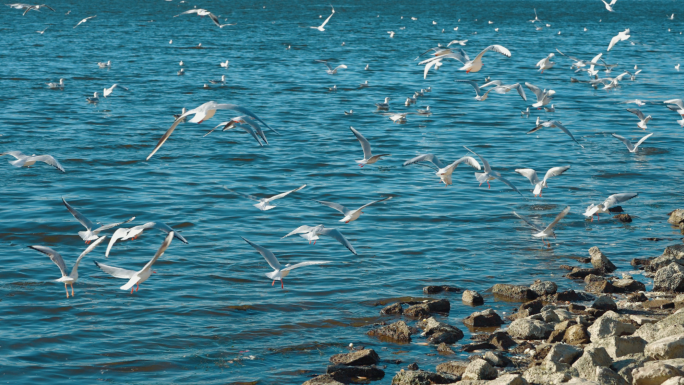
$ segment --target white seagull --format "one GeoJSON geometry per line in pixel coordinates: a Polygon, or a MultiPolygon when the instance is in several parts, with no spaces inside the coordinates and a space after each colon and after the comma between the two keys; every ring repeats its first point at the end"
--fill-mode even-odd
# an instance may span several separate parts
{"type": "Polygon", "coordinates": [[[636,125],[640,128],[644,130],[647,129],[647,124],[651,119],[651,115],[649,115],[645,117],[641,110],[637,109],[628,109],[626,110],[636,115],[640,120],[640,122],[636,125]]]}
{"type": "Polygon", "coordinates": [[[367,164],[373,164],[385,156],[391,156],[390,154],[386,154],[372,155],[371,146],[369,142],[362,134],[352,127],[349,128],[359,141],[362,147],[364,155],[364,159],[355,161],[359,164],[360,168],[367,164]]]}
{"type": "Polygon", "coordinates": [[[313,261],[303,262],[293,265],[288,264],[284,266],[281,265],[274,254],[269,250],[251,242],[244,238],[241,238],[244,240],[258,251],[263,256],[274,271],[270,273],[265,274],[268,278],[273,280],[272,285],[273,286],[276,280],[281,282],[281,288],[284,288],[283,278],[289,275],[290,271],[297,268],[307,266],[325,264],[330,263],[330,261],[313,261]]]}
{"type": "Polygon", "coordinates": [[[296,234],[299,234],[303,238],[309,241],[310,244],[313,240],[314,245],[321,235],[329,236],[335,239],[350,250],[353,254],[357,255],[357,253],[351,244],[340,231],[334,228],[325,228],[322,224],[314,227],[304,225],[299,227],[280,239],[296,234]]]}
{"type": "Polygon", "coordinates": [[[391,99],[390,97],[386,97],[384,103],[375,103],[376,106],[378,110],[389,110],[390,106],[389,107],[389,102],[391,99]]]}
{"type": "Polygon", "coordinates": [[[60,78],[59,83],[46,83],[49,88],[52,89],[63,89],[65,84],[62,78],[60,78]]]}
{"type": "Polygon", "coordinates": [[[38,33],[42,35],[46,32],[45,31],[49,28],[49,26],[44,29],[45,30],[40,31],[36,31],[36,33],[38,33]]]}
{"type": "Polygon", "coordinates": [[[542,22],[541,21],[538,17],[537,13],[536,12],[536,8],[534,9],[535,17],[533,20],[528,20],[532,23],[534,23],[538,21],[538,22],[542,22]]]}
{"type": "Polygon", "coordinates": [[[607,2],[603,0],[601,0],[604,4],[606,9],[610,12],[614,12],[614,9],[611,7],[616,4],[617,0],[613,0],[609,3],[605,3],[607,2]]]}
{"type": "Polygon", "coordinates": [[[267,145],[268,142],[263,131],[259,125],[250,117],[241,116],[239,117],[234,117],[229,121],[220,123],[203,136],[205,137],[210,134],[219,127],[223,127],[222,131],[226,131],[231,129],[238,128],[242,129],[251,135],[257,142],[260,146],[264,146],[261,142],[260,137],[267,145]]]}
{"type": "Polygon", "coordinates": [[[525,93],[524,89],[521,84],[517,83],[509,85],[503,85],[495,86],[492,90],[497,93],[502,94],[506,94],[515,89],[524,101],[527,101],[526,93],[525,93]]]}
{"type": "Polygon", "coordinates": [[[225,186],[222,187],[229,191],[259,203],[252,205],[260,210],[265,211],[270,210],[276,207],[275,205],[271,204],[271,202],[284,197],[292,193],[300,190],[308,186],[305,184],[295,189],[266,198],[260,198],[250,195],[238,192],[230,189],[225,186]]]}
{"type": "Polygon", "coordinates": [[[500,173],[492,170],[488,162],[481,156],[473,151],[469,149],[465,146],[462,146],[467,150],[475,155],[479,157],[483,164],[484,168],[484,173],[475,173],[476,178],[480,183],[480,187],[485,181],[488,185],[488,188],[491,188],[489,181],[496,179],[500,180],[522,196],[522,194],[511,182],[506,179],[502,177],[500,173]]]}
{"type": "MultiPolygon", "coordinates": [[[[548,238],[553,237],[555,240],[556,235],[553,228],[557,223],[565,217],[570,210],[570,206],[567,206],[562,212],[557,215],[553,222],[549,224],[546,228],[542,229],[542,228],[536,225],[526,218],[518,214],[514,210],[513,214],[524,221],[528,225],[538,232],[532,235],[534,236],[532,237],[541,238],[544,243],[544,238],[548,238]]],[[[549,241],[548,243],[548,247],[552,247],[549,241]]]]}
{"type": "Polygon", "coordinates": [[[455,80],[456,82],[460,82],[470,84],[474,89],[476,93],[475,99],[479,101],[484,101],[487,99],[489,92],[493,90],[490,89],[483,93],[482,88],[489,86],[501,86],[501,81],[496,80],[488,82],[482,86],[478,86],[477,81],[473,80],[455,80]]]}
{"type": "Polygon", "coordinates": [[[453,44],[457,44],[463,46],[465,46],[468,41],[469,40],[453,40],[447,44],[447,47],[451,46],[453,44]]]}
{"type": "Polygon", "coordinates": [[[611,135],[624,143],[629,151],[629,152],[634,153],[638,152],[638,147],[648,138],[654,134],[652,133],[641,138],[636,144],[632,144],[632,142],[624,137],[614,134],[611,135]]]}
{"type": "Polygon", "coordinates": [[[465,156],[448,165],[443,164],[434,154],[422,154],[403,163],[403,167],[412,164],[417,164],[427,166],[436,170],[435,174],[439,177],[441,182],[445,184],[445,187],[452,185],[452,174],[459,164],[464,163],[472,167],[477,170],[481,170],[481,167],[477,161],[477,160],[469,156],[465,156]],[[435,167],[430,166],[431,162],[435,167]],[[421,162],[430,162],[428,163],[419,163],[421,162]]]}
{"type": "Polygon", "coordinates": [[[99,101],[99,96],[98,92],[94,92],[93,97],[86,97],[86,101],[91,104],[97,104],[99,101]]]}
{"type": "Polygon", "coordinates": [[[19,5],[25,7],[25,10],[22,16],[25,15],[31,10],[40,11],[40,8],[46,8],[54,12],[56,11],[51,7],[45,4],[40,5],[36,5],[16,4],[7,4],[10,6],[17,9],[23,9],[16,6],[19,5]]]}
{"type": "Polygon", "coordinates": [[[389,31],[387,32],[390,36],[390,38],[393,38],[395,36],[395,32],[393,31],[389,31]]]}
{"type": "Polygon", "coordinates": [[[621,32],[619,32],[616,36],[612,38],[609,44],[607,51],[609,51],[620,41],[624,41],[630,38],[631,37],[630,33],[630,29],[626,29],[625,31],[621,32]]]}
{"type": "Polygon", "coordinates": [[[128,91],[129,91],[129,89],[123,86],[117,85],[119,84],[115,84],[109,88],[105,88],[103,91],[103,95],[105,98],[112,94],[115,88],[120,87],[125,90],[128,91]]]}
{"type": "Polygon", "coordinates": [[[597,205],[593,204],[587,207],[586,211],[583,215],[586,217],[590,217],[593,222],[593,215],[596,215],[598,221],[600,219],[599,214],[602,213],[610,213],[609,209],[620,203],[627,201],[638,196],[638,193],[621,193],[619,194],[614,194],[608,197],[604,202],[597,205]]]}
{"type": "Polygon", "coordinates": [[[67,275],[67,267],[61,255],[51,248],[43,246],[29,246],[29,248],[33,249],[49,256],[50,259],[57,265],[61,272],[62,277],[56,280],[58,282],[63,282],[65,287],[66,297],[69,298],[69,293],[67,287],[68,283],[71,287],[72,292],[70,296],[74,296],[73,284],[78,281],[78,268],[82,258],[89,253],[103,241],[107,238],[103,236],[98,239],[86,248],[77,259],[70,273],[67,275]]]}
{"type": "Polygon", "coordinates": [[[173,233],[174,237],[188,245],[188,241],[176,231],[169,226],[162,222],[148,222],[148,223],[130,228],[120,228],[115,231],[111,238],[105,253],[105,256],[108,258],[111,249],[118,240],[135,240],[142,234],[144,230],[151,229],[157,229],[167,234],[173,233]]]}
{"type": "Polygon", "coordinates": [[[556,64],[550,60],[556,55],[552,53],[550,53],[547,57],[539,61],[535,66],[538,67],[542,74],[543,74],[544,70],[546,69],[550,69],[556,64]]]}
{"type": "Polygon", "coordinates": [[[224,68],[228,68],[229,66],[229,62],[227,59],[226,62],[222,62],[221,61],[220,66],[224,68]]]}
{"type": "Polygon", "coordinates": [[[316,29],[321,32],[325,31],[325,26],[329,21],[334,14],[335,12],[334,8],[331,4],[332,11],[331,15],[324,21],[322,25],[315,27],[317,26],[313,26],[309,28],[316,29]]]}
{"type": "Polygon", "coordinates": [[[7,155],[13,156],[17,160],[8,162],[15,167],[28,167],[33,165],[37,162],[43,162],[58,169],[59,170],[64,173],[66,172],[59,162],[53,156],[49,155],[36,155],[34,154],[30,156],[25,155],[20,151],[8,151],[10,152],[1,153],[0,156],[7,155]]]}
{"type": "Polygon", "coordinates": [[[99,68],[110,68],[111,66],[111,60],[106,61],[108,62],[99,62],[97,63],[99,68]]]}
{"type": "Polygon", "coordinates": [[[563,166],[561,167],[554,167],[548,170],[545,175],[543,180],[539,180],[536,171],[532,169],[515,169],[515,172],[529,179],[530,183],[535,186],[533,192],[534,196],[542,197],[542,190],[548,187],[547,182],[548,179],[553,177],[562,175],[566,171],[571,168],[568,166],[563,166]]]}
{"type": "Polygon", "coordinates": [[[481,51],[472,61],[462,48],[457,51],[440,55],[426,60],[419,63],[419,65],[428,64],[448,58],[454,59],[460,61],[464,65],[458,70],[463,70],[467,73],[480,71],[483,66],[482,59],[483,55],[490,50],[501,54],[507,57],[511,57],[510,51],[506,48],[500,45],[492,45],[481,51]]]}
{"type": "Polygon", "coordinates": [[[75,28],[82,24],[83,23],[87,22],[88,20],[96,17],[98,15],[94,15],[94,16],[87,17],[83,19],[75,26],[72,28],[75,28]]]}
{"type": "Polygon", "coordinates": [[[558,128],[568,135],[572,140],[583,148],[585,147],[579,143],[565,126],[559,121],[554,120],[550,121],[540,121],[539,116],[537,119],[537,123],[536,127],[526,133],[530,134],[542,129],[543,128],[551,128],[555,127],[558,128]]]}
{"type": "Polygon", "coordinates": [[[392,196],[379,200],[371,202],[359,208],[354,210],[350,210],[343,206],[339,204],[325,201],[321,201],[313,200],[316,202],[320,203],[336,210],[342,213],[344,217],[340,222],[348,223],[354,221],[359,218],[360,215],[363,214],[362,210],[367,207],[376,203],[392,199],[392,196]]]}
{"type": "Polygon", "coordinates": [[[104,272],[116,278],[128,279],[128,282],[119,288],[122,290],[126,290],[131,289],[131,293],[132,295],[134,286],[137,293],[140,284],[146,281],[152,274],[157,272],[151,270],[152,265],[156,262],[158,258],[162,256],[174,237],[174,233],[170,232],[167,236],[161,246],[153,257],[141,270],[137,271],[128,270],[102,264],[95,262],[95,265],[101,269],[104,272]]]}
{"type": "Polygon", "coordinates": [[[327,68],[326,73],[327,73],[331,75],[336,75],[339,69],[345,69],[349,68],[347,66],[343,64],[338,66],[333,69],[326,61],[322,60],[317,60],[315,61],[320,62],[326,65],[327,68]]]}
{"type": "Polygon", "coordinates": [[[64,204],[68,210],[86,229],[86,231],[79,231],[78,234],[85,242],[87,244],[99,237],[99,233],[117,226],[130,222],[136,218],[133,217],[126,221],[118,223],[106,225],[96,228],[94,224],[78,211],[69,205],[66,200],[62,198],[64,204]]]}
{"type": "Polygon", "coordinates": [[[540,88],[533,85],[525,81],[525,86],[529,88],[533,92],[537,98],[537,102],[532,105],[532,107],[539,108],[550,103],[553,98],[554,98],[555,92],[554,90],[541,90],[540,88]]]}
{"type": "Polygon", "coordinates": [[[223,28],[223,26],[229,25],[231,24],[221,25],[219,19],[212,13],[204,9],[199,8],[201,9],[192,9],[184,12],[178,15],[173,16],[176,17],[186,14],[194,14],[192,13],[199,15],[200,17],[209,16],[209,18],[213,21],[215,25],[221,28],[223,28]]]}

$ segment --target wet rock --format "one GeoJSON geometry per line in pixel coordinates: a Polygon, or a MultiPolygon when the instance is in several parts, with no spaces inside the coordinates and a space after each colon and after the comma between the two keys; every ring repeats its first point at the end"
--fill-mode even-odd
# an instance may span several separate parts
{"type": "Polygon", "coordinates": [[[553,345],[544,360],[556,363],[561,363],[570,365],[583,354],[583,349],[569,344],[558,343],[553,345]]]}
{"type": "Polygon", "coordinates": [[[581,300],[577,293],[573,290],[565,290],[567,291],[557,292],[554,296],[555,301],[564,302],[569,302],[577,301],[581,300]]]}
{"type": "Polygon", "coordinates": [[[552,326],[542,321],[524,318],[522,319],[518,319],[512,322],[507,330],[511,337],[529,340],[534,340],[547,339],[553,330],[552,326]]]}
{"type": "Polygon", "coordinates": [[[604,253],[602,253],[598,247],[595,246],[589,249],[589,253],[591,257],[591,263],[594,268],[599,270],[604,273],[610,273],[616,270],[617,268],[607,257],[604,253]]]}
{"type": "Polygon", "coordinates": [[[572,366],[574,368],[578,371],[579,377],[594,380],[596,379],[596,368],[601,367],[608,367],[612,362],[611,358],[605,350],[606,349],[598,347],[600,348],[587,348],[582,355],[572,366]]]}
{"type": "Polygon", "coordinates": [[[594,302],[591,306],[591,308],[608,311],[613,310],[611,311],[615,311],[617,310],[617,306],[614,300],[609,296],[605,295],[600,295],[594,302]]]}
{"type": "Polygon", "coordinates": [[[603,271],[599,269],[593,268],[584,268],[574,267],[571,272],[565,275],[567,278],[574,279],[583,279],[587,276],[591,274],[595,275],[599,275],[603,274],[603,271]]]}
{"type": "Polygon", "coordinates": [[[462,289],[455,287],[443,285],[441,286],[427,286],[423,288],[423,293],[428,294],[435,294],[443,292],[460,292],[462,289]]]}
{"type": "Polygon", "coordinates": [[[496,296],[502,297],[506,299],[513,300],[532,300],[537,298],[537,294],[528,287],[520,285],[502,284],[495,284],[492,289],[492,293],[496,296]]]}
{"type": "Polygon", "coordinates": [[[490,363],[483,359],[476,359],[469,363],[462,377],[463,380],[492,380],[496,378],[498,374],[497,370],[492,367],[490,363]]]}
{"type": "Polygon", "coordinates": [[[504,367],[512,365],[512,361],[506,357],[499,353],[489,351],[482,357],[494,367],[504,367]]]}
{"type": "Polygon", "coordinates": [[[325,375],[321,375],[311,379],[303,383],[302,385],[344,385],[344,383],[337,381],[332,375],[326,374],[325,375]]]}
{"type": "Polygon", "coordinates": [[[338,365],[346,365],[355,366],[372,365],[377,364],[380,360],[378,354],[372,349],[364,349],[362,350],[355,351],[348,353],[338,354],[334,355],[329,359],[331,363],[338,365]]]}
{"type": "Polygon", "coordinates": [[[645,259],[633,258],[630,263],[631,265],[635,267],[642,266],[648,266],[650,263],[651,259],[645,259]]]}
{"type": "Polygon", "coordinates": [[[497,347],[485,341],[478,341],[480,342],[475,342],[461,346],[461,350],[465,352],[470,352],[479,351],[483,350],[496,349],[497,347]]]}
{"type": "Polygon", "coordinates": [[[654,282],[653,291],[671,291],[680,292],[684,291],[684,267],[674,262],[669,265],[658,270],[654,278],[654,282]]]}
{"type": "Polygon", "coordinates": [[[357,366],[335,365],[331,365],[327,367],[326,374],[330,375],[337,380],[344,383],[354,382],[355,379],[361,378],[372,381],[380,380],[384,377],[385,373],[383,370],[373,366],[357,366]]]}
{"type": "Polygon", "coordinates": [[[436,369],[438,373],[446,373],[461,378],[465,372],[466,368],[467,368],[468,364],[467,362],[459,361],[450,361],[437,365],[436,369]]]}
{"type": "Polygon", "coordinates": [[[597,383],[603,385],[630,385],[625,381],[626,380],[609,368],[602,367],[598,367],[595,374],[597,383]]]}
{"type": "Polygon", "coordinates": [[[382,340],[384,339],[392,342],[407,343],[411,342],[411,337],[412,331],[404,321],[398,321],[392,324],[375,329],[371,330],[367,333],[370,336],[377,337],[382,340]]]}
{"type": "Polygon", "coordinates": [[[671,225],[679,226],[683,221],[684,223],[684,209],[677,209],[668,214],[669,216],[668,223],[673,224],[671,225]]]}
{"type": "Polygon", "coordinates": [[[424,335],[428,337],[429,342],[437,345],[443,343],[452,344],[463,338],[464,336],[463,332],[456,327],[448,324],[437,321],[434,317],[430,317],[425,324],[424,335]]]}
{"type": "Polygon", "coordinates": [[[636,292],[638,293],[632,293],[627,296],[627,301],[633,303],[649,301],[645,294],[641,292],[636,292]]]}
{"type": "Polygon", "coordinates": [[[563,338],[563,342],[573,345],[579,345],[586,344],[590,342],[589,334],[588,334],[585,326],[580,324],[574,325],[569,327],[565,333],[563,338]]]}
{"type": "Polygon", "coordinates": [[[614,216],[613,217],[613,218],[619,220],[620,222],[627,223],[631,223],[632,221],[632,217],[628,214],[618,214],[614,216]]]}
{"type": "MultiPolygon", "coordinates": [[[[585,285],[585,290],[589,292],[598,294],[607,293],[612,293],[616,290],[611,282],[604,279],[594,279],[585,285]]],[[[593,277],[593,275],[590,275],[585,278],[593,277]]]]}
{"type": "Polygon", "coordinates": [[[541,299],[537,299],[535,300],[526,302],[520,305],[518,312],[508,317],[509,319],[513,320],[527,317],[532,315],[539,314],[543,307],[543,303],[541,299]]]}
{"type": "Polygon", "coordinates": [[[646,291],[646,286],[642,283],[633,279],[617,279],[612,282],[615,293],[629,293],[641,291],[646,291]]]}
{"type": "Polygon", "coordinates": [[[511,338],[511,336],[506,332],[501,331],[499,332],[492,333],[488,340],[489,343],[495,346],[500,350],[507,350],[513,347],[518,344],[511,338]]]}
{"type": "Polygon", "coordinates": [[[518,374],[504,374],[496,379],[488,382],[487,385],[528,385],[528,382],[522,377],[518,374]]]}
{"type": "Polygon", "coordinates": [[[400,315],[403,313],[403,309],[400,303],[396,303],[389,305],[384,308],[381,310],[381,314],[390,315],[400,315]]]}
{"type": "Polygon", "coordinates": [[[664,382],[674,377],[683,375],[682,371],[672,366],[657,361],[655,362],[646,362],[643,367],[633,370],[632,375],[634,385],[660,385],[664,382]]]}
{"type": "Polygon", "coordinates": [[[484,304],[484,300],[482,296],[477,292],[472,290],[465,290],[463,293],[462,298],[462,302],[463,302],[467,304],[475,306],[484,304]]]}
{"type": "Polygon", "coordinates": [[[503,324],[503,321],[499,315],[492,309],[487,309],[480,312],[476,312],[465,318],[464,317],[463,324],[474,327],[495,327],[503,324]]]}
{"type": "Polygon", "coordinates": [[[680,334],[678,335],[670,336],[650,343],[645,347],[644,354],[649,357],[655,360],[663,360],[679,358],[684,358],[684,334],[680,334]]]}
{"type": "Polygon", "coordinates": [[[419,370],[419,368],[417,364],[417,363],[414,362],[414,363],[408,365],[407,368],[409,370],[419,370]]]}
{"type": "Polygon", "coordinates": [[[574,313],[581,312],[582,312],[586,310],[586,307],[582,305],[575,304],[571,304],[568,306],[568,310],[574,313]]]}
{"type": "Polygon", "coordinates": [[[554,331],[550,335],[546,343],[554,343],[561,342],[568,328],[573,325],[578,323],[574,320],[568,320],[557,323],[554,327],[554,331]]]}
{"type": "Polygon", "coordinates": [[[443,354],[454,354],[454,352],[448,345],[444,343],[440,343],[437,347],[437,351],[443,354]]]}
{"type": "Polygon", "coordinates": [[[588,329],[588,331],[591,337],[591,341],[596,341],[603,338],[628,335],[632,334],[637,330],[636,326],[628,322],[622,321],[620,315],[612,311],[608,311],[594,322],[588,329]]]}
{"type": "Polygon", "coordinates": [[[557,291],[557,286],[554,282],[548,281],[542,281],[538,280],[530,286],[530,289],[538,295],[538,296],[551,295],[555,294],[557,291]]]}
{"type": "Polygon", "coordinates": [[[640,337],[629,336],[623,337],[615,337],[615,336],[597,340],[591,343],[591,347],[603,347],[606,351],[614,360],[624,356],[637,353],[638,354],[643,353],[646,345],[646,341],[640,337]]]}
{"type": "Polygon", "coordinates": [[[458,381],[458,378],[448,374],[428,372],[421,370],[416,371],[405,371],[397,373],[393,379],[391,385],[421,385],[444,384],[450,384],[458,381]]]}

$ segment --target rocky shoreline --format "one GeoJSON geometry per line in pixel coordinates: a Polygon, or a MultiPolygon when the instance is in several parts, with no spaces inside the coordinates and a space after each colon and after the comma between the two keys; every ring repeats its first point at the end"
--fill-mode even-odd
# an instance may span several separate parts
{"type": "MultiPolygon", "coordinates": [[[[465,304],[485,307],[462,320],[464,325],[474,331],[470,342],[462,341],[466,335],[456,326],[438,320],[449,314],[452,303],[446,299],[394,303],[383,307],[380,314],[398,318],[393,322],[384,322],[374,325],[366,334],[385,342],[400,344],[417,343],[432,346],[441,357],[460,351],[470,354],[467,359],[439,363],[432,371],[421,370],[414,362],[393,375],[392,385],[420,385],[443,384],[473,385],[578,384],[625,385],[684,385],[684,293],[684,269],[684,243],[666,247],[661,256],[649,259],[633,259],[631,265],[653,280],[653,291],[646,291],[646,285],[627,274],[617,277],[611,275],[617,268],[604,253],[595,246],[588,250],[589,257],[577,259],[588,266],[559,266],[569,271],[564,278],[585,281],[585,291],[558,291],[557,283],[537,281],[528,286],[504,284],[496,284],[490,289],[495,298],[520,303],[514,313],[503,317],[492,309],[487,309],[483,296],[475,291],[446,286],[428,286],[423,289],[424,294],[444,293],[459,298],[465,304]]],[[[384,360],[373,350],[349,346],[349,352],[333,355],[326,372],[306,381],[303,385],[337,385],[378,381],[386,376],[384,363],[398,363],[384,360]]],[[[684,209],[671,212],[668,222],[684,231],[684,209]]]]}

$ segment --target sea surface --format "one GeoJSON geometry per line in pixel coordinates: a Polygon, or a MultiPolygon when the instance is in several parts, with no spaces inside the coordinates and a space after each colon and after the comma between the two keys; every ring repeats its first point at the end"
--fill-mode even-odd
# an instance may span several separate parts
{"type": "MultiPolygon", "coordinates": [[[[497,301],[488,291],[494,283],[530,284],[536,279],[556,281],[561,289],[584,287],[565,278],[559,267],[597,245],[620,269],[615,273],[631,272],[630,258],[655,257],[669,244],[681,243],[679,231],[666,223],[670,211],[684,206],[682,153],[684,138],[678,115],[661,104],[663,100],[682,97],[683,74],[673,67],[684,59],[681,1],[618,1],[612,14],[598,1],[335,1],[335,13],[323,33],[312,28],[331,14],[328,2],[296,1],[71,1],[51,0],[49,9],[28,13],[2,6],[0,17],[0,150],[54,155],[68,171],[64,174],[45,164],[16,169],[0,158],[2,202],[0,213],[0,383],[108,383],[297,384],[324,372],[330,355],[347,351],[349,343],[375,349],[385,361],[387,376],[376,384],[390,384],[394,373],[413,361],[426,371],[447,360],[418,336],[408,345],[384,343],[365,335],[374,323],[394,320],[379,313],[382,304],[408,297],[423,298],[422,286],[444,284],[483,292],[487,305],[475,309],[461,303],[460,294],[433,295],[451,300],[450,316],[439,318],[466,331],[465,344],[472,333],[460,321],[470,313],[490,307],[508,315],[518,304],[497,301]],[[161,220],[182,233],[189,245],[175,240],[154,266],[156,273],[133,294],[118,288],[125,283],[100,271],[92,261],[139,270],[161,245],[165,234],[149,229],[138,240],[117,243],[105,259],[106,242],[82,260],[74,298],[66,298],[56,265],[28,245],[51,246],[63,255],[69,268],[86,246],[76,233],[84,229],[61,204],[62,197],[94,222],[113,223],[135,216],[134,225],[161,220]],[[265,131],[269,144],[261,147],[244,131],[204,133],[238,113],[223,110],[202,124],[183,123],[150,161],[144,160],[183,107],[194,108],[208,101],[244,105],[282,134],[265,131]],[[446,188],[429,168],[401,164],[420,153],[434,153],[447,163],[467,154],[464,145],[481,155],[522,191],[522,197],[498,180],[479,187],[470,166],[456,168],[453,185],[446,188]],[[572,62],[556,53],[556,66],[540,75],[533,65],[556,49],[587,61],[602,51],[607,62],[620,65],[604,77],[642,68],[635,81],[624,78],[619,89],[608,91],[569,81],[571,76],[588,81],[588,75],[570,70],[572,62]],[[466,74],[453,59],[426,77],[416,57],[428,49],[455,39],[469,39],[464,49],[473,57],[490,44],[505,45],[513,57],[487,52],[481,72],[466,74]],[[484,80],[485,76],[508,83],[525,82],[556,91],[555,114],[532,108],[529,119],[520,115],[535,99],[528,89],[526,103],[514,92],[476,102],[473,88],[454,79],[484,80]],[[298,269],[285,279],[284,290],[264,276],[271,267],[241,236],[272,250],[283,264],[327,259],[331,264],[298,269]],[[581,215],[587,206],[621,192],[637,192],[640,196],[621,205],[635,220],[624,224],[605,215],[591,223],[581,215]],[[333,239],[324,237],[314,245],[299,237],[280,238],[302,224],[340,228],[359,253],[357,257],[333,239]],[[653,118],[646,131],[655,133],[632,155],[611,133],[637,140],[645,135],[623,102],[634,98],[660,102],[639,107],[653,118]],[[544,247],[513,211],[546,225],[567,205],[572,211],[559,224],[551,248],[544,247]],[[541,199],[532,195],[533,186],[513,169],[534,168],[542,176],[549,167],[571,165],[567,173],[551,180],[541,199]],[[334,201],[352,209],[390,195],[394,199],[369,207],[357,222],[340,223],[341,214],[312,200],[334,201]],[[260,211],[248,200],[223,188],[264,197],[304,185],[308,187],[277,202],[274,210],[260,211]],[[355,162],[363,153],[349,126],[359,129],[377,152],[392,155],[362,169],[355,162]],[[412,112],[429,105],[432,116],[408,115],[407,124],[395,124],[374,107],[389,96],[393,112],[412,112]],[[553,127],[526,136],[537,117],[562,121],[584,148],[553,127]],[[207,9],[233,25],[219,29],[207,18],[178,14],[195,6],[207,9]],[[115,84],[124,86],[96,105],[87,104],[85,98],[115,84]],[[637,32],[607,53],[609,39],[627,27],[637,32]],[[349,66],[332,77],[316,59],[349,66]],[[412,106],[404,107],[405,98],[426,87],[433,89],[412,106]],[[50,90],[45,83],[65,80],[64,90],[50,90]],[[203,86],[225,74],[227,84],[203,86]],[[537,32],[533,8],[546,26],[537,32]],[[181,59],[187,75],[177,76],[181,59]],[[79,19],[98,15],[75,28],[79,19]],[[109,70],[96,65],[111,59],[109,70]],[[367,79],[371,87],[357,89],[367,79]],[[229,59],[229,69],[218,66],[229,59]]],[[[650,287],[652,281],[636,273],[650,287]]]]}

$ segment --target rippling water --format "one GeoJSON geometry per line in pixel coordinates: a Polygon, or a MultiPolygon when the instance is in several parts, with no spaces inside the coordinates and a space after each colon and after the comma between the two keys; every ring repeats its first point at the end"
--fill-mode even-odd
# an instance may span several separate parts
{"type": "MultiPolygon", "coordinates": [[[[682,75],[673,68],[682,58],[681,17],[671,21],[665,17],[678,10],[674,1],[619,2],[611,15],[599,1],[482,1],[463,3],[436,1],[352,1],[338,4],[325,33],[303,27],[320,24],[330,11],[327,3],[233,1],[196,4],[238,24],[220,29],[193,14],[172,18],[195,3],[95,1],[48,3],[58,12],[2,9],[0,51],[1,150],[54,155],[68,171],[64,175],[44,164],[18,169],[0,161],[3,203],[0,213],[1,287],[0,380],[61,383],[80,381],[191,383],[299,383],[324,370],[329,356],[341,352],[351,342],[378,350],[381,358],[414,362],[426,370],[449,358],[429,356],[434,347],[382,343],[364,336],[372,323],[382,321],[376,302],[407,296],[422,297],[423,285],[448,284],[484,292],[496,282],[529,284],[535,279],[556,279],[562,289],[581,287],[563,278],[559,266],[597,244],[625,272],[630,258],[655,256],[681,236],[665,222],[669,211],[683,205],[681,152],[684,142],[677,115],[660,104],[640,108],[654,117],[647,131],[655,133],[635,156],[609,134],[614,132],[635,140],[644,134],[621,101],[632,99],[663,100],[682,97],[682,75]],[[109,223],[136,216],[135,224],[161,220],[181,231],[191,244],[175,241],[155,266],[155,273],[134,296],[117,288],[124,283],[101,272],[91,261],[105,261],[103,245],[83,259],[75,298],[65,298],[55,265],[27,245],[49,245],[63,254],[69,267],[85,246],[76,233],[83,229],[60,203],[62,196],[92,220],[109,223]],[[182,107],[193,108],[209,100],[246,106],[283,134],[266,133],[270,144],[259,148],[247,134],[230,130],[202,137],[213,125],[234,115],[224,110],[203,125],[182,124],[150,162],[143,161],[182,107]],[[612,35],[631,27],[640,46],[621,41],[604,59],[621,65],[612,75],[637,65],[643,70],[634,83],[625,78],[622,88],[609,92],[569,82],[571,62],[556,55],[556,67],[540,75],[533,65],[556,48],[586,60],[605,50],[612,35]],[[476,150],[524,193],[523,198],[498,181],[479,188],[470,168],[462,166],[454,172],[454,185],[445,189],[427,167],[401,167],[403,160],[430,151],[449,161],[465,155],[464,144],[476,150]],[[509,47],[512,58],[488,52],[483,70],[472,75],[457,71],[458,63],[448,62],[425,80],[414,58],[429,47],[468,38],[466,49],[472,56],[491,43],[509,47]],[[454,79],[483,80],[486,75],[510,83],[526,81],[557,92],[555,114],[534,110],[527,120],[519,112],[529,106],[516,95],[491,94],[486,102],[474,101],[472,88],[454,79]],[[333,264],[296,270],[285,282],[285,290],[272,286],[263,274],[271,269],[240,236],[273,250],[283,263],[330,259],[333,264]],[[639,197],[623,205],[635,221],[626,225],[606,218],[590,223],[580,215],[588,205],[613,193],[634,191],[639,197]],[[430,85],[433,90],[417,103],[435,111],[429,118],[412,115],[400,126],[375,113],[374,103],[392,96],[392,111],[416,111],[401,104],[408,95],[430,85]],[[340,227],[359,253],[356,257],[330,238],[311,245],[299,237],[280,238],[302,224],[340,227]],[[559,225],[552,249],[543,249],[512,210],[547,224],[568,204],[573,210],[559,225]],[[543,171],[562,164],[573,166],[565,175],[551,180],[543,198],[533,198],[529,182],[512,170],[527,167],[543,171]],[[280,207],[264,213],[220,186],[263,197],[307,183],[308,188],[277,202],[280,207]],[[311,201],[316,198],[355,207],[389,195],[393,200],[370,207],[358,221],[343,225],[337,212],[311,201]],[[393,154],[375,165],[359,168],[353,161],[363,156],[349,125],[364,133],[377,151],[393,154]],[[586,148],[582,149],[555,128],[525,136],[537,117],[561,120],[586,148]],[[84,98],[115,83],[128,86],[93,107],[84,98]],[[327,75],[317,58],[349,66],[334,76],[327,75]],[[534,6],[547,27],[537,32],[531,22],[534,6]],[[202,84],[226,74],[227,85],[203,89],[202,84]],[[64,91],[49,90],[44,83],[65,78],[64,91]],[[112,69],[98,69],[97,61],[113,60],[112,69]],[[187,76],[178,77],[179,61],[184,60],[187,76]],[[80,18],[98,16],[74,29],[80,18]],[[371,87],[356,89],[366,79],[371,87]],[[33,32],[50,26],[43,36],[33,32]],[[218,66],[230,59],[229,70],[218,66]],[[669,238],[657,243],[644,239],[669,238]]],[[[116,244],[106,264],[137,269],[149,260],[164,239],[160,232],[148,231],[138,240],[116,244]]],[[[444,295],[453,301],[449,322],[465,329],[460,320],[474,310],[460,303],[460,295],[444,295]]],[[[509,312],[514,304],[499,302],[486,293],[487,306],[509,312]]],[[[388,364],[385,385],[402,365],[388,364]]]]}

